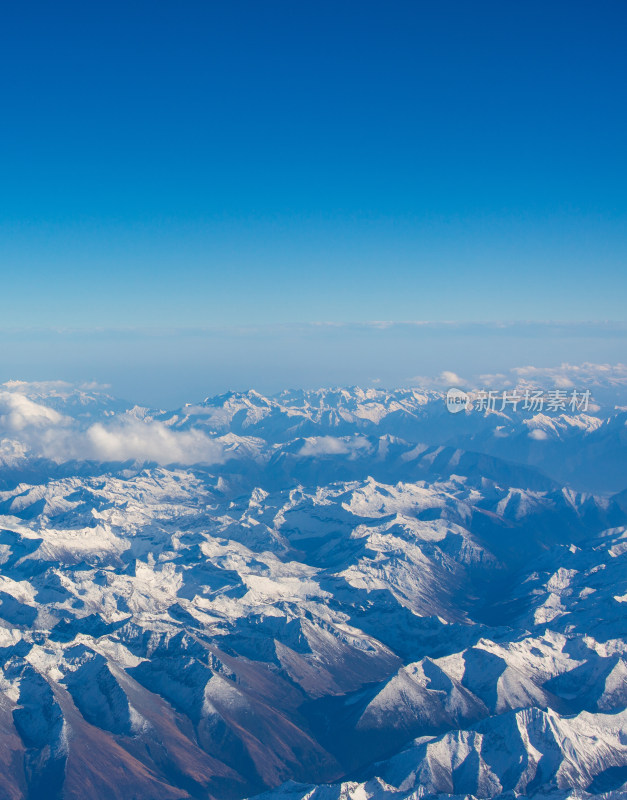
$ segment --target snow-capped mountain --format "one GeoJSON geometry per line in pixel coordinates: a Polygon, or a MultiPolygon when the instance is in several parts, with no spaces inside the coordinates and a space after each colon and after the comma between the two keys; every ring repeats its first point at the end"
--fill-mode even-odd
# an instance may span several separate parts
{"type": "Polygon", "coordinates": [[[0,391],[0,798],[242,798],[264,793],[266,798],[475,798],[627,796],[627,469],[626,413],[608,405],[583,413],[528,415],[518,412],[448,414],[442,392],[349,389],[283,393],[269,399],[253,391],[216,397],[172,411],[138,408],[88,387],[11,383],[0,391]]]}

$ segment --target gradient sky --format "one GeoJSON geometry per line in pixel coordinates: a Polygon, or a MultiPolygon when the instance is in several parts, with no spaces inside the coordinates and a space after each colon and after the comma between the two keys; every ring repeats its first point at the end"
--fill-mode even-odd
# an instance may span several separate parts
{"type": "Polygon", "coordinates": [[[627,102],[627,5],[623,2],[446,2],[291,1],[167,2],[60,2],[4,3],[0,21],[1,122],[0,129],[0,329],[106,329],[261,325],[274,323],[394,321],[624,320],[627,295],[627,102]]]}

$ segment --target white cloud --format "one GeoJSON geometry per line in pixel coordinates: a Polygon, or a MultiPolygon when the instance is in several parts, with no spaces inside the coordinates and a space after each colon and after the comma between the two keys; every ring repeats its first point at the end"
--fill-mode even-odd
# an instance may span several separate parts
{"type": "Polygon", "coordinates": [[[442,371],[440,374],[440,379],[443,383],[451,385],[451,384],[455,385],[464,383],[463,379],[458,376],[455,372],[449,371],[442,371]]]}
{"type": "Polygon", "coordinates": [[[467,386],[469,382],[453,371],[448,370],[444,370],[435,377],[429,376],[415,376],[410,381],[411,384],[423,389],[447,389],[456,386],[467,386]]]}
{"type": "Polygon", "coordinates": [[[106,425],[99,423],[92,425],[85,433],[86,450],[96,460],[107,461],[146,460],[163,464],[172,463],[190,464],[197,463],[214,463],[224,460],[224,453],[221,445],[199,430],[175,431],[156,421],[147,422],[129,418],[120,423],[106,425]]]}
{"type": "Polygon", "coordinates": [[[298,455],[305,456],[340,455],[355,455],[360,451],[369,449],[370,445],[366,438],[357,436],[351,439],[346,439],[329,436],[307,438],[298,455]]]}
{"type": "Polygon", "coordinates": [[[487,373],[479,375],[478,380],[480,386],[488,388],[501,387],[508,387],[512,385],[511,379],[505,373],[487,373]]]}
{"type": "Polygon", "coordinates": [[[35,402],[24,395],[16,392],[6,391],[0,393],[0,426],[11,432],[21,431],[29,426],[43,427],[52,425],[56,426],[70,423],[71,421],[53,409],[35,402]]]}
{"type": "Polygon", "coordinates": [[[571,388],[575,386],[595,385],[618,386],[627,385],[627,365],[621,363],[615,364],[597,364],[585,362],[579,365],[564,363],[557,367],[542,367],[528,366],[512,368],[511,372],[521,381],[528,382],[543,386],[551,384],[557,388],[571,388]]]}
{"type": "Polygon", "coordinates": [[[553,378],[556,388],[561,388],[565,389],[569,388],[573,388],[575,385],[572,380],[565,375],[557,375],[553,378]]]}
{"type": "Polygon", "coordinates": [[[0,392],[0,456],[4,461],[26,455],[41,456],[59,462],[70,460],[123,461],[129,460],[154,461],[161,464],[176,463],[186,464],[199,463],[216,463],[224,460],[224,449],[220,443],[198,430],[175,431],[160,422],[142,419],[132,414],[115,417],[105,423],[99,421],[85,429],[75,420],[16,391],[18,385],[14,381],[11,390],[0,392]]]}

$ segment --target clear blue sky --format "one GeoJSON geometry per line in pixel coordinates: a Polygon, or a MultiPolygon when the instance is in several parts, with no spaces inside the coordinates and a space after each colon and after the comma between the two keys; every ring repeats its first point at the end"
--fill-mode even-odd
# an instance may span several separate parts
{"type": "Polygon", "coordinates": [[[271,321],[358,320],[622,319],[626,294],[627,130],[627,5],[623,2],[394,2],[206,2],[60,2],[4,3],[0,24],[2,94],[0,243],[3,263],[2,322],[6,325],[197,325],[271,321]]]}
{"type": "Polygon", "coordinates": [[[63,2],[4,3],[0,16],[0,72],[2,107],[0,130],[0,328],[158,328],[367,321],[624,320],[627,295],[627,47],[627,5],[624,0],[591,2],[343,1],[63,2]]]}

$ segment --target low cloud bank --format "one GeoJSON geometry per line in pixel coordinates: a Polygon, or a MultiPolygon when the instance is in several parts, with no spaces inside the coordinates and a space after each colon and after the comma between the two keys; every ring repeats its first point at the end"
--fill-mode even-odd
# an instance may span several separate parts
{"type": "Polygon", "coordinates": [[[204,463],[217,463],[225,459],[222,445],[202,432],[194,430],[180,431],[172,430],[159,421],[141,419],[129,413],[112,417],[111,421],[99,422],[83,427],[74,419],[31,399],[16,391],[1,391],[0,396],[0,458],[6,461],[29,456],[45,457],[59,463],[70,460],[121,461],[133,460],[156,462],[160,464],[179,463],[183,464],[204,463]]]}
{"type": "Polygon", "coordinates": [[[366,438],[359,436],[352,438],[339,438],[331,436],[309,437],[299,452],[299,455],[313,457],[331,455],[344,455],[355,456],[361,452],[370,448],[370,444],[366,438]]]}
{"type": "Polygon", "coordinates": [[[540,367],[530,366],[513,368],[511,372],[519,381],[527,381],[543,385],[552,383],[556,388],[569,388],[576,385],[593,386],[599,385],[612,386],[627,386],[627,364],[596,364],[587,362],[579,365],[565,363],[557,367],[540,367]]]}
{"type": "Polygon", "coordinates": [[[203,433],[195,430],[174,431],[157,421],[126,420],[119,424],[109,426],[99,423],[92,425],[86,432],[86,437],[94,459],[109,461],[125,461],[131,459],[154,461],[161,464],[170,463],[188,464],[206,462],[215,463],[223,460],[223,450],[220,444],[203,433]]]}
{"type": "Polygon", "coordinates": [[[553,367],[542,367],[530,365],[512,368],[503,372],[483,373],[478,375],[462,376],[450,370],[444,370],[435,377],[419,375],[411,379],[411,384],[417,388],[436,390],[441,391],[455,386],[467,389],[497,389],[502,387],[529,386],[561,389],[584,388],[627,389],[627,364],[620,363],[610,364],[601,364],[585,362],[581,364],[564,363],[553,367]]]}

